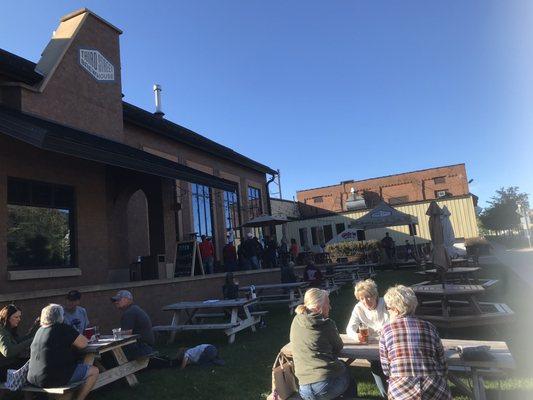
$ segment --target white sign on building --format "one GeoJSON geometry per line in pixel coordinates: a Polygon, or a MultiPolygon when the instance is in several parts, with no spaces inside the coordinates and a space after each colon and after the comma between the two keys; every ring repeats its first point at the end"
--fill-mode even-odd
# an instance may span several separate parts
{"type": "Polygon", "coordinates": [[[85,69],[99,81],[114,81],[114,67],[100,52],[96,50],[80,49],[80,62],[81,66],[85,69]]]}

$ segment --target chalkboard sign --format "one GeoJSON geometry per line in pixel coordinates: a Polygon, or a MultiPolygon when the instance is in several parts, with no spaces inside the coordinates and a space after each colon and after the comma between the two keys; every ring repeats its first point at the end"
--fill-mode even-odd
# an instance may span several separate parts
{"type": "Polygon", "coordinates": [[[204,275],[203,265],[200,254],[198,250],[198,245],[197,241],[193,240],[189,241],[178,242],[176,247],[175,266],[174,276],[179,277],[199,275],[204,275]]]}

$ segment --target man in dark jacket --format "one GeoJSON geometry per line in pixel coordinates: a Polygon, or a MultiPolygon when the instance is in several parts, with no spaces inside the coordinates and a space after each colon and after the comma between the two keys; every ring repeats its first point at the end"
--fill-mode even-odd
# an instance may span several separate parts
{"type": "Polygon", "coordinates": [[[251,232],[247,233],[247,238],[243,244],[242,247],[243,254],[249,266],[253,269],[259,269],[259,247],[260,245],[257,240],[251,232]]]}

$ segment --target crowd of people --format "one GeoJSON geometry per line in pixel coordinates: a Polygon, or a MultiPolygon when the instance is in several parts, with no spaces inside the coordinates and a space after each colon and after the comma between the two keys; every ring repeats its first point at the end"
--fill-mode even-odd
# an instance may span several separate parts
{"type": "MultiPolygon", "coordinates": [[[[250,231],[244,240],[236,247],[234,241],[231,236],[222,250],[222,264],[226,272],[233,272],[241,270],[254,270],[272,268],[288,265],[289,262],[296,262],[300,252],[299,247],[295,239],[290,239],[290,245],[284,237],[279,244],[274,237],[266,236],[261,240],[250,231]]],[[[215,251],[211,236],[202,235],[199,245],[199,250],[201,255],[205,273],[210,274],[214,272],[215,258],[215,251]]]]}
{"type": "MultiPolygon", "coordinates": [[[[81,385],[76,398],[83,400],[93,387],[99,374],[99,369],[91,364],[84,363],[81,351],[87,347],[90,339],[86,335],[89,325],[87,310],[81,306],[81,292],[74,290],[68,293],[65,300],[65,305],[49,304],[42,309],[40,316],[36,318],[26,334],[20,334],[18,328],[22,318],[22,311],[11,303],[0,310],[0,381],[6,381],[8,370],[19,371],[25,374],[27,382],[40,388],[61,387],[81,381],[81,385]]],[[[144,310],[134,303],[133,296],[128,290],[122,290],[110,299],[117,309],[121,311],[120,327],[122,335],[137,334],[141,336],[136,343],[125,346],[124,351],[129,360],[153,354],[154,337],[150,318],[144,310]]]]}
{"type": "MultiPolygon", "coordinates": [[[[451,400],[451,394],[447,382],[447,367],[443,347],[436,328],[429,322],[421,320],[414,316],[417,305],[417,299],[413,289],[400,285],[389,288],[383,298],[379,298],[377,286],[374,281],[370,279],[357,283],[354,294],[358,301],[353,310],[346,328],[347,335],[357,342],[365,342],[367,333],[373,334],[379,337],[379,347],[380,361],[371,362],[371,371],[382,397],[398,400],[416,399],[451,400]]],[[[357,388],[344,363],[338,358],[344,345],[335,323],[329,316],[331,308],[327,291],[317,288],[310,288],[304,296],[304,304],[298,306],[290,330],[290,336],[296,377],[298,378],[300,396],[305,400],[329,400],[344,396],[350,398],[357,396],[357,388]]]]}

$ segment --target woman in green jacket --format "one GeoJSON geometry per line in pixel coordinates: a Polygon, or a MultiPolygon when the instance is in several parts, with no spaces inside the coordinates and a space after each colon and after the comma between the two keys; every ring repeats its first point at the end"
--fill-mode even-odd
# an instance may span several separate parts
{"type": "Polygon", "coordinates": [[[329,319],[330,304],[328,291],[316,288],[311,288],[305,293],[304,304],[296,308],[296,315],[291,325],[290,338],[295,368],[295,374],[298,379],[300,396],[305,400],[332,400],[345,393],[351,397],[356,394],[356,386],[345,365],[338,357],[343,347],[343,343],[333,320],[329,319]]]}
{"type": "Polygon", "coordinates": [[[18,335],[17,329],[20,324],[22,313],[15,305],[11,304],[0,309],[0,381],[6,381],[7,369],[17,369],[23,366],[27,360],[29,355],[29,348],[38,325],[34,325],[27,335],[22,337],[18,335]]]}

